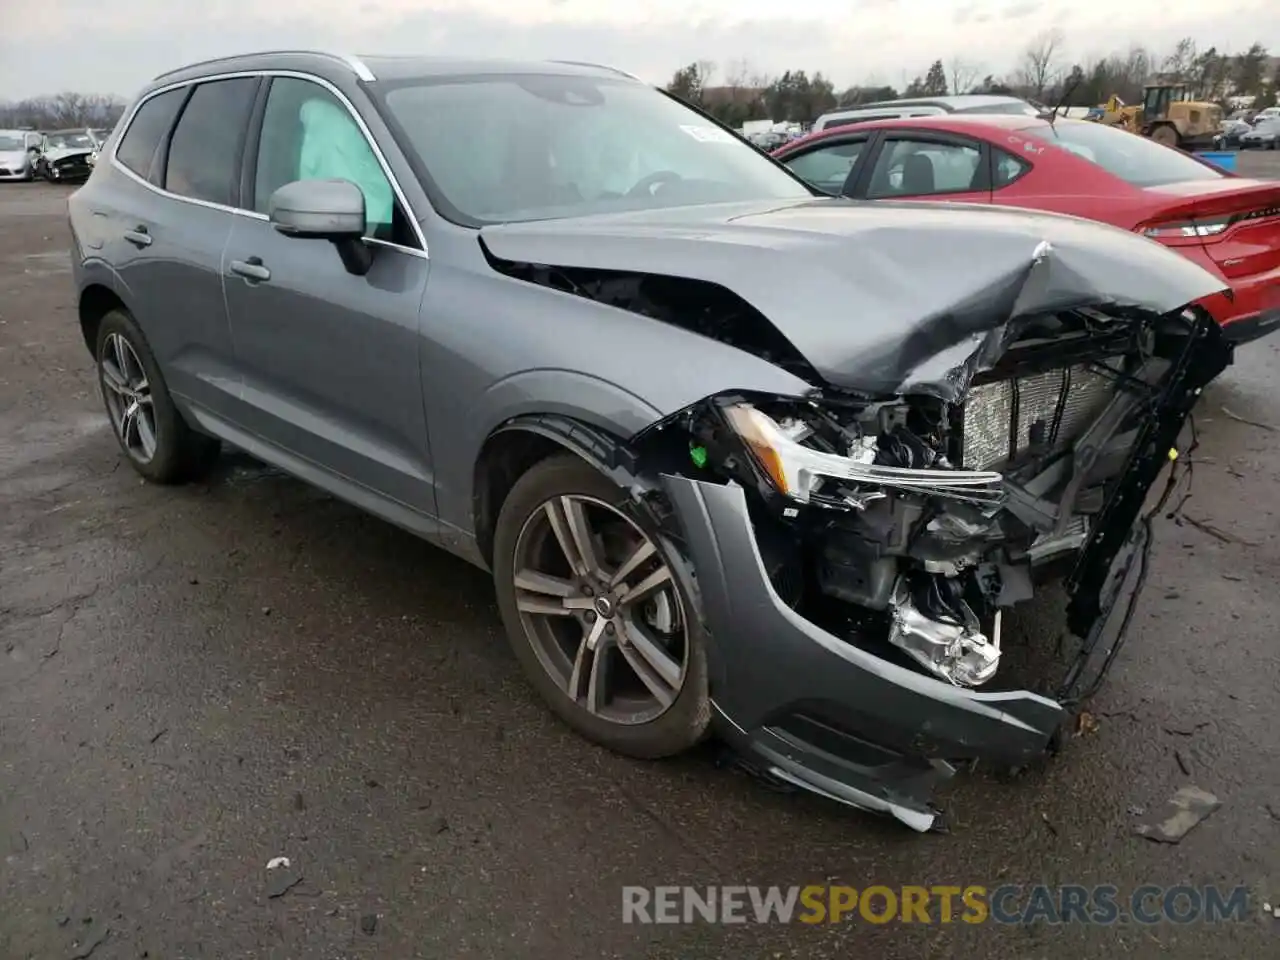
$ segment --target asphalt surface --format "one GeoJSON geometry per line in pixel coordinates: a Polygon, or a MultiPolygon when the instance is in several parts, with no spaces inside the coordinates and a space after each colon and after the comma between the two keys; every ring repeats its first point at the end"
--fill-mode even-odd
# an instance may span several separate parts
{"type": "MultiPolygon", "coordinates": [[[[174,490],[145,485],[123,462],[106,422],[72,304],[63,188],[20,184],[0,189],[0,957],[481,958],[915,957],[966,953],[991,958],[1276,957],[1280,922],[1261,918],[1259,904],[1280,898],[1280,747],[1275,709],[1280,650],[1280,493],[1280,341],[1254,343],[1204,396],[1189,523],[1158,522],[1154,568],[1123,656],[1093,707],[1096,720],[1049,765],[1006,782],[980,772],[959,776],[942,797],[952,832],[928,836],[810,797],[772,792],[707,751],[656,765],[622,760],[575,737],[535,701],[506,646],[486,576],[405,534],[243,457],[229,456],[211,480],[174,490]],[[621,923],[622,885],[824,884],[1116,884],[1122,898],[1142,884],[1246,884],[1255,895],[1247,920],[1222,924],[1092,925],[904,924],[635,926],[621,923]],[[1215,793],[1223,806],[1175,846],[1133,834],[1184,784],[1215,793]],[[287,868],[302,879],[278,897],[272,885],[287,868]]],[[[1245,161],[1280,168],[1278,153],[1245,161]]]]}

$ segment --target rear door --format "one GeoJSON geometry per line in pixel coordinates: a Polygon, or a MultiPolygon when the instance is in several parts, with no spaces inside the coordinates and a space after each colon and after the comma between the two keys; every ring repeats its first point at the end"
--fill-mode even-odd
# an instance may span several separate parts
{"type": "Polygon", "coordinates": [[[349,103],[327,84],[302,77],[274,77],[257,118],[244,173],[243,197],[255,215],[237,218],[226,250],[225,291],[243,389],[239,423],[278,449],[430,517],[435,509],[419,364],[419,315],[429,269],[424,243],[367,132],[349,103]],[[330,178],[348,179],[364,191],[368,221],[366,242],[374,251],[372,267],[364,277],[347,273],[333,244],[323,240],[285,237],[266,220],[272,193],[287,182],[330,178]]]}
{"type": "Polygon", "coordinates": [[[165,373],[169,388],[179,399],[224,416],[235,406],[235,363],[222,291],[221,260],[234,218],[244,135],[259,79],[242,77],[207,82],[162,93],[142,103],[121,140],[114,156],[115,170],[124,174],[126,182],[117,189],[94,191],[95,215],[108,218],[105,240],[112,247],[108,260],[117,265],[122,298],[133,311],[165,373]]]}
{"type": "Polygon", "coordinates": [[[834,196],[847,195],[847,189],[854,181],[861,161],[868,152],[869,145],[874,135],[873,131],[824,140],[808,148],[788,155],[780,161],[798,176],[824,192],[834,196]]]}
{"type": "Polygon", "coordinates": [[[885,133],[874,146],[871,156],[861,166],[856,182],[851,185],[851,195],[867,199],[945,200],[959,202],[990,203],[992,198],[990,158],[987,145],[979,140],[940,132],[895,130],[885,133]]]}

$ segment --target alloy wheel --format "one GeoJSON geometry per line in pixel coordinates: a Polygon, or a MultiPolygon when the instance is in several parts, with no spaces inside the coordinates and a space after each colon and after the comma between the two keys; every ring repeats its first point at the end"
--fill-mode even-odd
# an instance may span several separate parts
{"type": "Polygon", "coordinates": [[[112,424],[120,441],[129,454],[140,462],[147,463],[155,456],[157,445],[156,419],[151,389],[146,372],[136,352],[125,337],[118,333],[111,333],[104,340],[99,366],[104,398],[112,424]]]}
{"type": "Polygon", "coordinates": [[[515,542],[514,582],[517,607],[523,627],[541,665],[569,698],[595,716],[619,724],[644,724],[663,714],[679,696],[688,666],[689,643],[684,607],[670,569],[652,539],[613,505],[585,495],[561,495],[545,502],[527,518],[515,542]]]}

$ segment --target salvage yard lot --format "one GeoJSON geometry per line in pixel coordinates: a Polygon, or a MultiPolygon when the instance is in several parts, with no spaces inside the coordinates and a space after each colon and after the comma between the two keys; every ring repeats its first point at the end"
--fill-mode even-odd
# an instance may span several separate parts
{"type": "MultiPolygon", "coordinates": [[[[1152,574],[1122,658],[1093,708],[1096,719],[1053,764],[1004,784],[982,772],[958,778],[942,798],[951,834],[928,836],[808,797],[778,794],[724,765],[713,748],[671,764],[631,763],[587,744],[552,719],[524,683],[506,645],[485,575],[401,532],[240,456],[228,456],[210,481],[172,490],[144,485],[122,461],[104,417],[72,303],[64,188],[18,184],[0,190],[0,958],[93,957],[625,957],[916,957],[954,947],[989,957],[1095,957],[1144,956],[1274,956],[1280,922],[1114,929],[846,923],[831,927],[623,926],[623,884],[978,884],[1251,885],[1261,900],[1280,901],[1280,749],[1274,710],[1280,678],[1280,432],[1280,336],[1248,346],[1203,399],[1189,523],[1159,522],[1152,574]],[[1135,837],[1132,829],[1187,783],[1217,794],[1224,806],[1175,847],[1135,837]],[[266,862],[283,855],[298,883],[282,893],[266,862]]],[[[1241,155],[1241,173],[1280,176],[1280,153],[1241,155]]]]}

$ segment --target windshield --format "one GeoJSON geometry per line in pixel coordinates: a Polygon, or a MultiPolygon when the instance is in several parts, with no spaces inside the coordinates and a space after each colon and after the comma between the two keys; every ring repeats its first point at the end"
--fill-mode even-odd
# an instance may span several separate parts
{"type": "Polygon", "coordinates": [[[24,149],[24,140],[21,136],[17,136],[8,134],[0,134],[0,151],[19,151],[24,149]]]}
{"type": "Polygon", "coordinates": [[[477,223],[524,221],[741,200],[808,198],[812,192],[756,149],[656,90],[631,81],[575,76],[522,75],[411,81],[394,86],[384,96],[385,107],[440,198],[463,220],[477,223]]]}
{"type": "Polygon", "coordinates": [[[75,148],[84,147],[91,148],[95,146],[95,142],[87,132],[83,131],[61,132],[47,134],[49,148],[75,148]]]}
{"type": "Polygon", "coordinates": [[[1267,133],[1273,133],[1280,132],[1280,116],[1260,119],[1253,128],[1254,132],[1267,133]]]}
{"type": "Polygon", "coordinates": [[[1224,174],[1180,151],[1160,145],[1149,139],[1117,128],[1087,121],[1059,120],[1056,124],[1030,128],[1024,132],[1081,156],[1131,184],[1140,187],[1152,187],[1185,181],[1222,179],[1224,174]]]}

